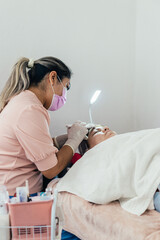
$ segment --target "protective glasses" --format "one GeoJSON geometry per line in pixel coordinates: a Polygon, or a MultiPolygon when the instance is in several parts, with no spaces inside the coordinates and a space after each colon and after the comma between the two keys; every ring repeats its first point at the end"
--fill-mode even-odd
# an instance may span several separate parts
{"type": "Polygon", "coordinates": [[[63,85],[62,81],[58,75],[57,74],[58,81],[62,83],[62,85],[68,90],[66,91],[70,90],[71,86],[71,83],[70,82],[66,83],[66,86],[63,85]]]}

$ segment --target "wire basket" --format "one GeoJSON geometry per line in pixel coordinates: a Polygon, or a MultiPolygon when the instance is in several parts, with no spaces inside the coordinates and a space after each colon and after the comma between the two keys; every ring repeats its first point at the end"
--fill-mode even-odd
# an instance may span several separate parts
{"type": "Polygon", "coordinates": [[[0,239],[3,240],[51,240],[51,225],[47,226],[47,225],[43,226],[10,226],[8,227],[4,226],[0,226],[0,235],[1,235],[0,239]]]}

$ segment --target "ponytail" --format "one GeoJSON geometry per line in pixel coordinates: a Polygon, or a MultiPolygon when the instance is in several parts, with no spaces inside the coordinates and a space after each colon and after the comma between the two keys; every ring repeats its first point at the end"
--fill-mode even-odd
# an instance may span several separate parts
{"type": "Polygon", "coordinates": [[[1,93],[0,98],[0,113],[12,97],[18,94],[22,91],[28,89],[30,82],[27,69],[29,60],[28,58],[22,58],[14,65],[13,70],[4,88],[1,93]]]}

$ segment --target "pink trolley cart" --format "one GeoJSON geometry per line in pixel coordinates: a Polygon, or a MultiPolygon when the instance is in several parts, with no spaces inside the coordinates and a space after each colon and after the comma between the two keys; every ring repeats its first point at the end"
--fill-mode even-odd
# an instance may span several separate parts
{"type": "Polygon", "coordinates": [[[19,203],[15,203],[13,204],[9,203],[10,227],[10,233],[9,240],[51,240],[60,239],[60,236],[58,234],[59,227],[58,220],[60,220],[56,216],[56,209],[58,192],[56,188],[53,195],[53,199],[49,200],[41,201],[35,201],[19,203]]]}

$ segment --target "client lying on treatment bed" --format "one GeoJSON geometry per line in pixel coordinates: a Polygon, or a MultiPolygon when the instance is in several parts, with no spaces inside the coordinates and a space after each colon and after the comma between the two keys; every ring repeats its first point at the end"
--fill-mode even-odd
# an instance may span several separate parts
{"type": "Polygon", "coordinates": [[[58,183],[57,186],[59,192],[66,191],[75,194],[88,201],[99,204],[105,204],[118,199],[122,208],[131,213],[138,215],[140,215],[144,213],[146,209],[154,209],[154,203],[156,208],[159,212],[159,202],[157,200],[157,195],[159,199],[159,192],[156,191],[160,182],[160,168],[158,168],[160,160],[160,129],[152,129],[128,133],[117,135],[107,127],[101,128],[98,127],[91,130],[88,137],[88,143],[90,150],[86,152],[82,158],[76,163],[58,183]]]}

